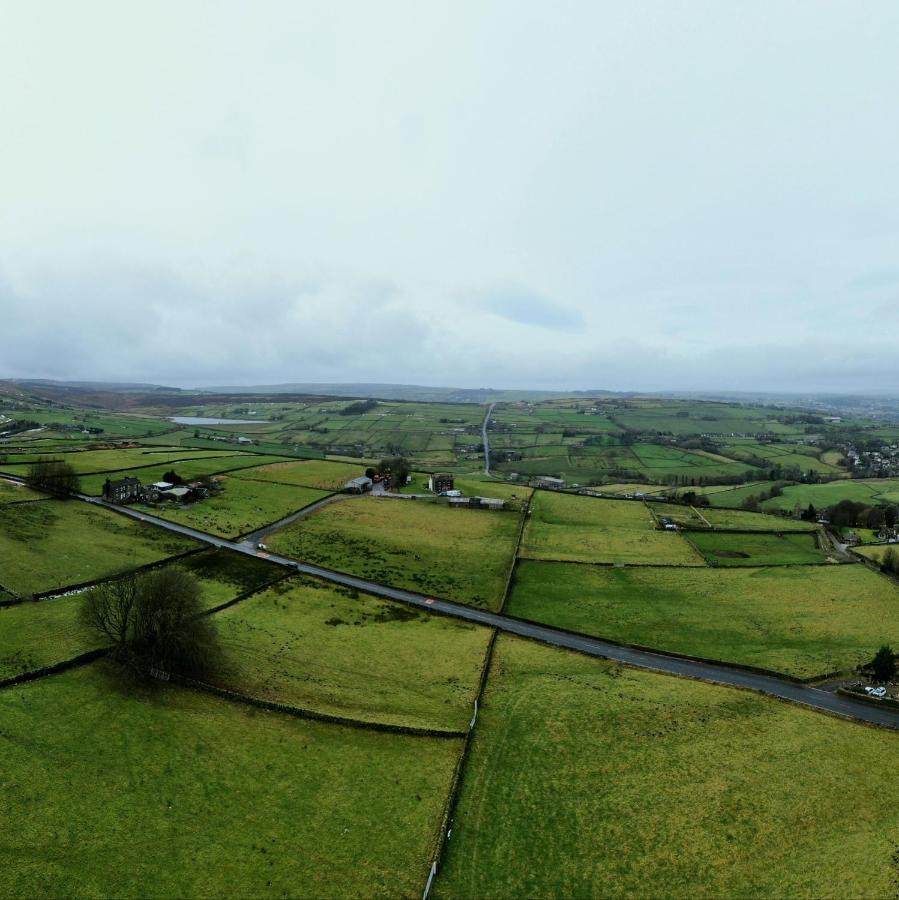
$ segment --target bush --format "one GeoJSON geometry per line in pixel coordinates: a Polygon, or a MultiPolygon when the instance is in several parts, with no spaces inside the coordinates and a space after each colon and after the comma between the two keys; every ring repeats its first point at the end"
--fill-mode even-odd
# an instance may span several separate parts
{"type": "Polygon", "coordinates": [[[66,497],[80,491],[80,481],[72,466],[60,459],[42,457],[30,465],[26,478],[26,483],[29,487],[60,497],[66,497]]]}

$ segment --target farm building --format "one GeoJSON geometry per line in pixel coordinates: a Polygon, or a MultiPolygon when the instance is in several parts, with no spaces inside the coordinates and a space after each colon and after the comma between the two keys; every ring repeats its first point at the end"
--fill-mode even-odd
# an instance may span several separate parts
{"type": "Polygon", "coordinates": [[[440,493],[454,489],[454,475],[447,473],[434,473],[429,476],[428,483],[428,489],[435,493],[440,493]]]}
{"type": "Polygon", "coordinates": [[[104,484],[103,493],[104,499],[110,502],[117,503],[123,503],[142,498],[144,491],[140,481],[136,478],[130,477],[126,477],[113,481],[107,478],[104,484]]]}
{"type": "Polygon", "coordinates": [[[473,497],[452,497],[447,501],[451,507],[460,508],[468,508],[494,510],[502,510],[505,504],[504,500],[497,498],[473,497]]]}
{"type": "Polygon", "coordinates": [[[559,489],[563,488],[565,483],[563,479],[549,476],[540,476],[531,480],[530,485],[536,488],[559,489]]]}
{"type": "Polygon", "coordinates": [[[163,491],[159,491],[159,498],[164,499],[178,501],[184,500],[190,492],[189,487],[179,486],[175,486],[163,491]]]}
{"type": "Polygon", "coordinates": [[[373,482],[372,479],[366,476],[359,476],[359,477],[352,479],[345,484],[344,489],[347,492],[360,494],[371,490],[373,482]]]}

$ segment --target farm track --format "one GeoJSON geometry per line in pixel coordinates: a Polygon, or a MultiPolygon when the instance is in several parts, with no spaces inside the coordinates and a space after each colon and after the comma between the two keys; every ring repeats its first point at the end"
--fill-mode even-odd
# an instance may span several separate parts
{"type": "Polygon", "coordinates": [[[133,519],[149,523],[214,546],[265,559],[273,564],[435,613],[491,627],[507,633],[642,669],[758,692],[833,715],[876,726],[899,730],[899,710],[879,708],[867,703],[775,676],[752,672],[735,666],[681,658],[663,653],[625,646],[525,620],[411,592],[255,549],[251,544],[234,542],[104,501],[98,498],[78,494],[80,500],[104,507],[133,519]]]}

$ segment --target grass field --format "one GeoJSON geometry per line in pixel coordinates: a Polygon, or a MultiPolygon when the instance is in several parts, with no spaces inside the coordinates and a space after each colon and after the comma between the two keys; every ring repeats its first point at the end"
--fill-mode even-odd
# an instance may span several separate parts
{"type": "Polygon", "coordinates": [[[858,546],[854,548],[854,552],[862,556],[879,564],[882,560],[888,549],[892,548],[895,554],[899,557],[899,545],[893,544],[877,544],[868,546],[858,546]]]}
{"type": "Polygon", "coordinates": [[[362,466],[327,460],[310,460],[295,462],[281,462],[243,470],[235,477],[315,488],[333,491],[341,490],[350,479],[363,475],[366,467],[362,466]]]}
{"type": "Polygon", "coordinates": [[[818,547],[815,535],[807,533],[787,533],[783,534],[710,532],[690,532],[689,538],[704,556],[710,565],[725,566],[793,565],[824,563],[828,558],[818,547]]]}
{"type": "Polygon", "coordinates": [[[271,483],[245,480],[224,475],[222,482],[224,489],[221,493],[211,494],[209,498],[184,507],[163,503],[149,509],[154,515],[192,527],[214,535],[232,539],[277,521],[302,508],[328,495],[328,491],[271,483]]]}
{"type": "Polygon", "coordinates": [[[531,506],[531,512],[523,537],[520,555],[527,558],[590,562],[641,564],[703,565],[703,561],[679,534],[657,530],[649,510],[640,501],[606,500],[541,491],[536,491],[531,506]]]}
{"type": "Polygon", "coordinates": [[[781,496],[775,497],[763,502],[763,509],[777,509],[792,510],[797,507],[804,510],[810,503],[820,510],[833,505],[844,499],[862,502],[872,505],[894,503],[899,503],[899,479],[862,479],[856,480],[844,479],[821,484],[798,484],[785,487],[781,496]]]}
{"type": "Polygon", "coordinates": [[[215,620],[225,652],[223,675],[215,682],[256,697],[336,715],[370,721],[463,731],[471,718],[473,703],[490,633],[489,629],[416,611],[412,608],[311,579],[295,576],[216,615],[215,620]]]}
{"type": "Polygon", "coordinates": [[[847,670],[870,659],[882,643],[899,644],[899,587],[861,565],[751,568],[613,568],[530,561],[519,562],[507,610],[511,614],[588,634],[679,653],[766,668],[804,678],[835,671],[847,670]]]}
{"type": "Polygon", "coordinates": [[[31,489],[23,485],[1,479],[0,477],[0,505],[3,505],[36,500],[44,499],[45,495],[31,489]]]}
{"type": "MultiPolygon", "coordinates": [[[[27,602],[9,607],[0,607],[0,680],[70,659],[85,651],[104,645],[97,635],[82,625],[79,614],[83,598],[81,594],[33,603],[27,602]]],[[[225,602],[240,594],[258,587],[282,575],[279,569],[260,560],[225,550],[206,550],[172,564],[194,575],[199,580],[203,606],[209,608],[225,602]]]]}
{"type": "Polygon", "coordinates": [[[41,502],[0,505],[0,584],[21,595],[44,591],[114,574],[182,552],[197,546],[191,540],[84,503],[73,501],[46,500],[41,502]]]}
{"type": "Polygon", "coordinates": [[[739,510],[671,505],[653,507],[655,512],[689,528],[713,528],[717,530],[726,530],[783,532],[810,532],[816,529],[815,523],[785,517],[739,510]]]}
{"type": "Polygon", "coordinates": [[[271,536],[266,542],[275,552],[387,584],[491,609],[498,609],[514,551],[520,517],[514,513],[456,509],[427,501],[382,499],[363,497],[333,503],[271,536]]]}
{"type": "Polygon", "coordinates": [[[212,459],[236,455],[234,450],[193,450],[182,448],[154,448],[87,450],[80,450],[54,454],[44,452],[10,455],[6,463],[0,467],[14,474],[22,475],[32,461],[41,457],[62,458],[73,467],[77,474],[82,475],[173,463],[180,460],[212,459]]]}
{"type": "Polygon", "coordinates": [[[419,896],[460,741],[378,733],[297,719],[172,686],[145,693],[127,693],[108,679],[104,666],[95,664],[0,692],[0,720],[3,724],[4,815],[11,825],[4,836],[4,864],[0,870],[0,895],[5,897],[68,896],[164,897],[263,896],[280,897],[419,896]]]}
{"type": "Polygon", "coordinates": [[[446,862],[436,881],[437,898],[592,897],[889,897],[896,891],[896,838],[899,833],[899,784],[884,775],[885,761],[896,757],[897,734],[859,726],[750,693],[627,669],[502,635],[498,642],[484,703],[467,766],[446,862]]]}
{"type": "Polygon", "coordinates": [[[247,454],[192,458],[177,462],[127,470],[118,472],[113,475],[99,474],[81,476],[81,488],[84,493],[95,495],[101,495],[106,477],[116,480],[127,476],[136,477],[145,485],[162,480],[165,473],[173,469],[184,480],[188,481],[209,475],[254,467],[266,462],[281,461],[281,457],[264,456],[247,454]]]}

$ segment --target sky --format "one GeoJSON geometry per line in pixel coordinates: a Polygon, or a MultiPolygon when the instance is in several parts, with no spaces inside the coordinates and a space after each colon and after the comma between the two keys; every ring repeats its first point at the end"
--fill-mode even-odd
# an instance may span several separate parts
{"type": "Polygon", "coordinates": [[[136,381],[191,386],[302,382],[387,382],[466,387],[641,390],[899,391],[899,4],[892,0],[717,0],[362,2],[291,0],[138,3],[0,0],[0,377],[136,381]]]}

